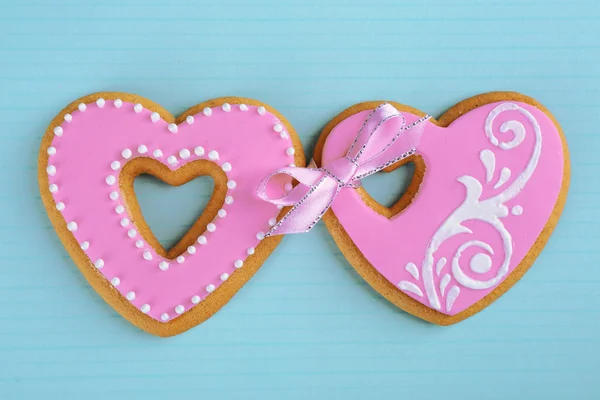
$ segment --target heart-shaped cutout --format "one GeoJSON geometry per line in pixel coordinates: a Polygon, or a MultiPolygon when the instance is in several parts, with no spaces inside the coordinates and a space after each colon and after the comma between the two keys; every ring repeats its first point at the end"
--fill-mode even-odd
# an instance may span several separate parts
{"type": "Polygon", "coordinates": [[[407,207],[412,201],[423,178],[423,174],[415,172],[422,171],[423,160],[419,157],[414,157],[405,159],[390,166],[377,173],[362,180],[362,187],[357,188],[357,191],[365,203],[373,210],[389,219],[395,216],[407,207]],[[383,183],[386,187],[381,187],[381,183],[377,188],[372,181],[383,177],[385,175],[393,175],[397,178],[392,181],[388,176],[383,183]],[[376,189],[383,190],[384,195],[377,194],[377,199],[374,194],[370,192],[371,188],[376,189]],[[417,165],[422,166],[417,169],[417,165]]]}
{"type": "MultiPolygon", "coordinates": [[[[456,323],[485,308],[510,288],[527,270],[543,248],[558,220],[566,199],[570,172],[567,147],[560,127],[548,111],[533,99],[516,93],[499,92],[479,95],[455,105],[438,120],[428,124],[415,155],[402,161],[416,163],[415,175],[408,190],[400,199],[401,211],[390,219],[357,189],[345,189],[340,192],[324,220],[339,248],[357,271],[372,287],[397,306],[416,316],[441,325],[456,323]]],[[[338,115],[324,130],[315,151],[315,163],[322,165],[344,156],[366,117],[381,101],[357,104],[338,115]]],[[[412,108],[392,103],[411,123],[425,114],[412,108]]]]}
{"type": "MultiPolygon", "coordinates": [[[[217,217],[220,210],[225,210],[223,206],[227,195],[227,175],[217,164],[209,160],[201,159],[189,162],[185,166],[172,170],[157,160],[144,158],[139,158],[132,160],[122,167],[120,186],[127,209],[136,225],[139,232],[144,239],[158,254],[164,258],[177,261],[177,257],[185,257],[184,253],[188,247],[194,245],[198,237],[197,233],[204,231],[207,225],[217,217]],[[171,186],[181,186],[200,176],[210,176],[215,183],[214,188],[205,208],[187,232],[180,238],[178,242],[167,250],[161,245],[143,216],[134,188],[134,179],[143,174],[151,175],[171,186]]],[[[170,210],[162,210],[168,213],[170,210]]]]}
{"type": "Polygon", "coordinates": [[[39,158],[39,180],[41,196],[53,226],[76,264],[94,289],[117,311],[139,328],[160,336],[171,336],[182,332],[204,321],[221,308],[254,274],[278,244],[279,237],[264,238],[264,233],[274,224],[280,212],[278,208],[259,199],[256,192],[260,180],[271,171],[293,163],[303,166],[304,158],[300,143],[292,128],[282,116],[273,109],[254,100],[241,98],[224,98],[212,100],[192,107],[176,119],[160,106],[146,99],[131,94],[110,92],[90,95],[73,102],[53,120],[42,141],[39,158]],[[141,173],[150,173],[172,184],[182,184],[201,174],[209,174],[215,180],[215,190],[203,214],[178,244],[166,252],[151,233],[135,200],[132,180],[141,173]],[[178,252],[182,258],[171,259],[178,252]]]}
{"type": "Polygon", "coordinates": [[[181,185],[172,185],[150,174],[142,174],[134,179],[134,190],[140,211],[150,230],[160,245],[166,252],[180,242],[193,225],[202,215],[213,193],[214,183],[210,176],[201,176],[193,179],[181,185]],[[177,210],[176,213],[165,212],[165,210],[177,210]]]}

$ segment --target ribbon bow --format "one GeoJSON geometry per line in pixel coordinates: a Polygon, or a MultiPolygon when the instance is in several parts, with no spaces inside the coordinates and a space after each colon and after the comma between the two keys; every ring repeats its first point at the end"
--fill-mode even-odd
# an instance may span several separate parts
{"type": "Polygon", "coordinates": [[[312,161],[308,168],[288,167],[277,170],[265,178],[259,185],[257,193],[260,198],[275,205],[286,206],[294,205],[291,210],[267,232],[266,237],[281,234],[309,232],[331,206],[340,190],[344,188],[354,188],[360,186],[360,180],[381,170],[415,153],[418,144],[425,127],[425,123],[431,116],[425,116],[407,126],[403,115],[390,104],[384,103],[374,109],[366,119],[344,157],[334,160],[319,168],[312,161]],[[286,174],[301,183],[279,198],[272,199],[267,194],[267,186],[272,177],[280,174],[286,174]]]}

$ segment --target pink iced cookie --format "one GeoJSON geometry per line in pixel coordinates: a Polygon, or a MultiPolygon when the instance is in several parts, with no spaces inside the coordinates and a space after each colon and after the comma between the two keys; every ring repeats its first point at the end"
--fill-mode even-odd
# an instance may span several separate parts
{"type": "MultiPolygon", "coordinates": [[[[415,155],[402,162],[416,161],[417,168],[411,186],[391,212],[375,202],[363,189],[343,189],[324,218],[339,247],[358,272],[378,291],[394,304],[415,315],[432,322],[445,325],[457,322],[483,309],[511,287],[525,273],[544,246],[557,222],[565,201],[569,177],[569,164],[566,144],[559,127],[548,112],[533,99],[514,93],[489,93],[466,100],[453,107],[437,121],[429,121],[415,155]]],[[[380,103],[358,104],[339,115],[324,131],[316,151],[315,159],[322,165],[343,156],[369,112],[380,103]]],[[[408,123],[417,120],[419,111],[394,104],[406,116],[408,123]]]]}
{"type": "Polygon", "coordinates": [[[293,129],[276,111],[253,100],[238,98],[217,99],[192,107],[176,120],[160,106],[141,97],[123,93],[98,93],[78,100],[66,108],[53,120],[42,142],[39,165],[39,179],[41,195],[51,220],[65,246],[94,289],[112,306],[135,325],[153,334],[167,336],[178,334],[204,321],[226,303],[257,270],[277,245],[279,238],[264,238],[264,233],[276,222],[280,209],[257,198],[256,189],[260,180],[270,171],[293,163],[304,164],[302,149],[293,129]],[[177,246],[181,250],[174,254],[161,249],[141,217],[131,184],[135,175],[150,171],[165,180],[180,184],[202,174],[211,175],[215,181],[215,191],[203,215],[177,246]]]}

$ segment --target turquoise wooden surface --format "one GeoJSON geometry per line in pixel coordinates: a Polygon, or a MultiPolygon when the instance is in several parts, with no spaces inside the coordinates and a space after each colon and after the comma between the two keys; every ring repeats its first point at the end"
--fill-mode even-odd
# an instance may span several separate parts
{"type": "MultiPolygon", "coordinates": [[[[600,145],[600,4],[595,0],[413,0],[409,1],[323,0],[227,0],[205,3],[188,0],[64,0],[0,0],[0,246],[0,399],[212,398],[313,399],[387,398],[402,399],[600,399],[600,315],[599,311],[600,145]],[[175,338],[160,339],[136,330],[101,300],[86,283],[55,236],[42,207],[36,181],[37,152],[41,136],[52,117],[72,100],[89,92],[115,90],[138,93],[164,105],[175,114],[200,101],[227,94],[254,97],[275,106],[296,126],[309,156],[322,126],[341,110],[355,102],[378,99],[397,100],[436,115],[463,98],[491,90],[516,90],[537,98],[552,111],[564,128],[572,156],[572,185],[565,212],[545,250],[521,282],[487,310],[453,327],[439,327],[423,323],[388,304],[353,272],[321,224],[311,234],[288,237],[258,273],[223,310],[201,326],[175,338]]],[[[144,184],[141,189],[146,211],[163,240],[171,240],[185,228],[185,217],[199,211],[198,194],[209,189],[205,183],[165,193],[160,185],[144,184]],[[173,226],[160,216],[162,204],[178,204],[181,214],[173,226]]],[[[374,177],[367,185],[382,198],[389,197],[390,177],[374,177]]]]}

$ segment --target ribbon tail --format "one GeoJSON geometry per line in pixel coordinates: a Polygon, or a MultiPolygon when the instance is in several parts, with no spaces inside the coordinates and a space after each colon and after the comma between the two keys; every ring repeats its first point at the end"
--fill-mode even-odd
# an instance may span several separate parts
{"type": "Polygon", "coordinates": [[[267,232],[266,236],[280,235],[284,234],[309,232],[331,206],[340,189],[338,183],[331,177],[324,175],[319,181],[315,183],[287,214],[267,232]]]}
{"type": "Polygon", "coordinates": [[[377,172],[397,162],[414,154],[420,142],[423,132],[427,126],[426,122],[430,117],[427,115],[414,122],[401,131],[390,144],[388,148],[381,152],[371,159],[367,160],[358,167],[355,175],[356,179],[361,179],[377,172]]]}

